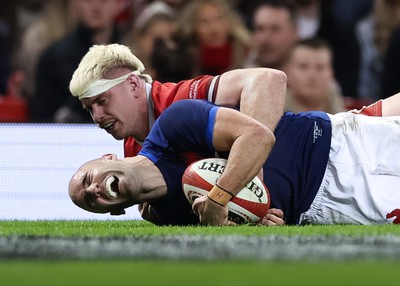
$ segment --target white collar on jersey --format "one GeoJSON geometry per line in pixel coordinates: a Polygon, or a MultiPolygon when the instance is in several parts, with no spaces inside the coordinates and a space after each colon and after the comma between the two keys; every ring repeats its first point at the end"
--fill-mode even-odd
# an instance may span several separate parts
{"type": "MultiPolygon", "coordinates": [[[[154,103],[151,96],[152,85],[148,83],[147,82],[145,87],[146,91],[147,101],[148,119],[149,129],[151,129],[154,124],[155,120],[154,111],[154,103]]],[[[143,146],[144,141],[140,141],[136,139],[134,140],[141,146],[143,146]]]]}
{"type": "Polygon", "coordinates": [[[154,103],[152,97],[151,98],[152,85],[148,83],[147,82],[145,87],[146,89],[147,101],[148,119],[149,129],[151,129],[154,124],[155,120],[154,109],[154,103]]]}

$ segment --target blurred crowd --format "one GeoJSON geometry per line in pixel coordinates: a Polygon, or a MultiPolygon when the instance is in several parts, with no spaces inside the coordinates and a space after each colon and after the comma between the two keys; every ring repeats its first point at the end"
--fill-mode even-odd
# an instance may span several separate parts
{"type": "Polygon", "coordinates": [[[79,101],[71,95],[68,88],[70,80],[81,59],[93,44],[119,43],[127,45],[135,55],[139,57],[154,80],[162,82],[176,82],[202,74],[217,75],[231,69],[251,67],[266,67],[283,70],[288,75],[288,87],[286,109],[293,111],[322,110],[332,113],[360,107],[378,99],[385,98],[400,91],[400,25],[400,0],[216,0],[166,0],[162,1],[138,0],[17,0],[0,2],[0,122],[37,122],[82,123],[92,122],[90,116],[83,110],[79,101]]]}

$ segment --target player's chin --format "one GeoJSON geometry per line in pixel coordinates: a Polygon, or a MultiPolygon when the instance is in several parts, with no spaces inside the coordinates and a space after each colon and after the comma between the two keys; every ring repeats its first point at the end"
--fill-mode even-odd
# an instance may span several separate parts
{"type": "Polygon", "coordinates": [[[119,140],[121,140],[129,136],[130,135],[125,135],[124,133],[119,131],[120,130],[110,130],[110,132],[107,130],[108,133],[114,137],[114,139],[119,140]]]}
{"type": "Polygon", "coordinates": [[[116,120],[110,127],[106,128],[104,128],[105,131],[111,135],[117,140],[121,140],[128,136],[127,134],[126,137],[121,127],[116,120]]]}

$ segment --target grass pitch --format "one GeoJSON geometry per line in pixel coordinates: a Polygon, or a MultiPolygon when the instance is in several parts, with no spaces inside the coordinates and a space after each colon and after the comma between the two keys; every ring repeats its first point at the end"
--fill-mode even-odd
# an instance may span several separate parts
{"type": "Polygon", "coordinates": [[[117,260],[113,261],[107,260],[95,261],[16,261],[0,263],[1,285],[28,285],[32,286],[55,285],[59,286],[82,285],[133,285],[172,286],[189,285],[193,286],[226,285],[236,286],[253,285],[308,285],[312,286],[347,285],[392,285],[398,283],[398,266],[386,262],[376,263],[333,263],[329,262],[317,263],[284,263],[244,261],[222,262],[200,262],[190,261],[182,262],[117,260]]]}
{"type": "Polygon", "coordinates": [[[203,226],[185,227],[172,226],[162,227],[156,226],[145,221],[133,221],[0,221],[0,236],[38,236],[61,237],[111,237],[140,236],[195,235],[232,235],[255,236],[281,235],[290,236],[298,235],[309,236],[317,235],[324,236],[340,235],[353,236],[384,236],[391,235],[400,237],[400,226],[396,225],[382,225],[368,226],[346,225],[322,226],[292,226],[272,227],[243,225],[231,227],[207,227],[203,226]]]}
{"type": "Polygon", "coordinates": [[[310,226],[260,227],[247,225],[234,227],[158,227],[142,221],[0,221],[0,285],[118,285],[136,285],[140,284],[153,285],[250,285],[254,283],[265,285],[388,285],[399,282],[400,250],[400,227],[393,225],[371,226],[310,226]]]}

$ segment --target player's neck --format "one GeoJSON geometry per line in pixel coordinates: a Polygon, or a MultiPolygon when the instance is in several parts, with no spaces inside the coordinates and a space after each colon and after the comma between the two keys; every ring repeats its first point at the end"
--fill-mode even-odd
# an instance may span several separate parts
{"type": "Polygon", "coordinates": [[[166,195],[167,191],[166,183],[163,176],[157,167],[146,157],[140,155],[132,158],[132,169],[135,174],[138,190],[139,190],[138,201],[145,202],[151,200],[157,199],[166,195]]]}

